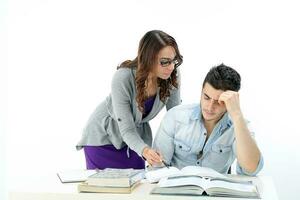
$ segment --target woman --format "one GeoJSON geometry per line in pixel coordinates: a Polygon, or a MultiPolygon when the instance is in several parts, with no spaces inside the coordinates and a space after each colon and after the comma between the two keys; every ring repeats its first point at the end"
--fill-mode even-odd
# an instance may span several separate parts
{"type": "Polygon", "coordinates": [[[179,84],[179,75],[177,68],[182,62],[182,56],[181,56],[175,39],[169,35],[159,30],[154,30],[146,33],[140,41],[137,56],[133,61],[128,60],[123,62],[118,68],[113,78],[111,88],[111,94],[99,105],[91,116],[84,130],[83,136],[77,146],[77,150],[84,148],[87,169],[124,168],[145,169],[145,158],[150,165],[161,162],[160,156],[155,150],[150,148],[152,143],[152,133],[148,122],[156,116],[165,105],[167,110],[181,103],[179,84]]]}

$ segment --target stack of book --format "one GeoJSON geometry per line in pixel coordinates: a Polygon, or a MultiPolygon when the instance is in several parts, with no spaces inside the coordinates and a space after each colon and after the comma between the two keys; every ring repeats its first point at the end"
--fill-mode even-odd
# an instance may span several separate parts
{"type": "Polygon", "coordinates": [[[111,193],[131,193],[133,189],[137,186],[144,177],[144,170],[126,169],[112,169],[108,168],[104,170],[99,170],[99,172],[88,177],[86,181],[78,185],[78,191],[81,192],[88,192],[111,193]]]}

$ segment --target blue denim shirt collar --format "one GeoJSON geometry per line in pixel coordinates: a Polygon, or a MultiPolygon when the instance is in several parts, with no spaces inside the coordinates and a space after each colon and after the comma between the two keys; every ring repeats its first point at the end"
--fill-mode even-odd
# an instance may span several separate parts
{"type": "Polygon", "coordinates": [[[191,120],[201,120],[202,118],[201,108],[200,105],[198,107],[197,105],[193,111],[192,110],[191,117],[190,115],[191,120]]]}

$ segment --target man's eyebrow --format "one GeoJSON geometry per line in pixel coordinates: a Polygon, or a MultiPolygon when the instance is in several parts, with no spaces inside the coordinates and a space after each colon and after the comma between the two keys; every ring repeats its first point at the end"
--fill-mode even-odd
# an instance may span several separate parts
{"type": "Polygon", "coordinates": [[[209,97],[205,92],[204,94],[207,98],[211,99],[211,97],[209,97]]]}
{"type": "MultiPolygon", "coordinates": [[[[203,93],[207,98],[212,99],[212,98],[205,93],[203,93]]],[[[219,101],[217,99],[213,99],[215,101],[219,101]]]]}

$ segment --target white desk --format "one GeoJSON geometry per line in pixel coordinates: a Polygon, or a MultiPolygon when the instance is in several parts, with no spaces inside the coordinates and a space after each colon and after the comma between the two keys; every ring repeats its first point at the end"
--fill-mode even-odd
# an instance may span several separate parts
{"type": "MultiPolygon", "coordinates": [[[[155,187],[155,184],[143,183],[138,186],[131,194],[118,194],[96,193],[77,193],[77,183],[62,184],[57,177],[54,175],[50,177],[43,177],[27,180],[20,180],[9,186],[9,200],[71,200],[130,200],[184,200],[205,199],[216,200],[214,199],[238,200],[238,198],[222,198],[218,197],[198,196],[178,196],[156,195],[150,195],[150,192],[153,187],[155,187]]],[[[263,200],[278,200],[277,194],[271,177],[267,176],[259,176],[258,178],[244,177],[239,178],[249,180],[254,180],[258,185],[258,189],[260,193],[263,200]]]]}

